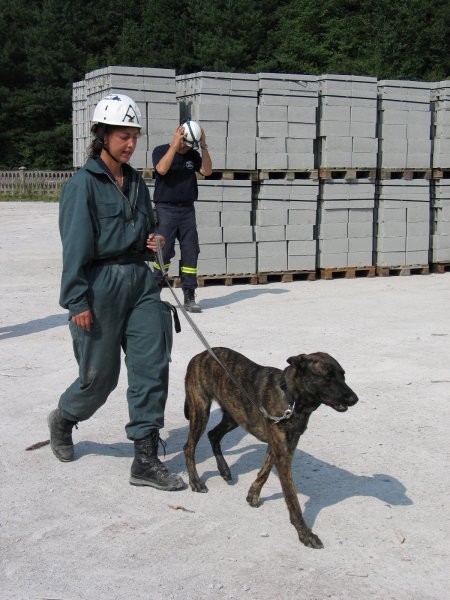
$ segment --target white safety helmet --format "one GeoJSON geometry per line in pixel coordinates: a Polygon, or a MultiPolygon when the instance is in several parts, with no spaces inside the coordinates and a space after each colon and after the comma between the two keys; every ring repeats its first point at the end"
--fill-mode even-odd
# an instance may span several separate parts
{"type": "Polygon", "coordinates": [[[202,131],[200,126],[198,122],[190,120],[188,120],[182,124],[184,131],[184,143],[189,146],[193,148],[198,148],[201,139],[202,131]]]}
{"type": "Polygon", "coordinates": [[[106,124],[116,126],[135,127],[140,129],[142,127],[140,110],[136,103],[128,96],[121,94],[110,94],[99,101],[95,108],[92,120],[92,125],[101,124],[106,124]]]}

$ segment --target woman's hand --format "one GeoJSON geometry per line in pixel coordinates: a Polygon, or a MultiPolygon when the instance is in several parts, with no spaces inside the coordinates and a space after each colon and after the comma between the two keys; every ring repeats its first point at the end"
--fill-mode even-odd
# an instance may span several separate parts
{"type": "Polygon", "coordinates": [[[148,235],[147,240],[147,245],[146,243],[147,248],[155,252],[157,251],[158,247],[158,242],[161,249],[163,248],[165,244],[165,239],[163,235],[157,234],[152,233],[148,235]]]}
{"type": "Polygon", "coordinates": [[[81,329],[86,331],[90,331],[93,320],[91,310],[87,310],[75,315],[74,314],[71,318],[72,323],[81,329]]]}

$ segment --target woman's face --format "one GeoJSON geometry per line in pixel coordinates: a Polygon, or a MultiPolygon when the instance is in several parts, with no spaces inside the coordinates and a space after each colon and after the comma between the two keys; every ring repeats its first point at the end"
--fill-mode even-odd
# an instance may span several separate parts
{"type": "Polygon", "coordinates": [[[104,136],[104,143],[111,155],[119,162],[123,164],[128,163],[134,152],[140,133],[140,129],[133,127],[119,127],[114,129],[104,136]]]}

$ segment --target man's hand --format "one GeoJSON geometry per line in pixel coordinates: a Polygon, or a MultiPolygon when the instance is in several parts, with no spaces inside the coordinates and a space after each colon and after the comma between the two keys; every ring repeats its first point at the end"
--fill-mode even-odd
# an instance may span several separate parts
{"type": "Polygon", "coordinates": [[[182,148],[184,140],[184,127],[182,126],[178,126],[175,131],[173,137],[172,141],[170,145],[177,152],[182,148]]]}

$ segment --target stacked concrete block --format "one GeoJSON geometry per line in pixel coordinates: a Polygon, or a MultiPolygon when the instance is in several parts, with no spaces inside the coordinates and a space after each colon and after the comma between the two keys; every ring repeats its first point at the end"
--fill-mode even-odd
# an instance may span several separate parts
{"type": "Polygon", "coordinates": [[[83,165],[87,157],[86,151],[90,141],[90,112],[87,107],[86,88],[84,80],[73,84],[72,91],[72,119],[73,141],[73,165],[76,167],[83,165]]]}
{"type": "Polygon", "coordinates": [[[450,179],[440,179],[435,181],[434,189],[433,208],[432,241],[431,245],[432,263],[446,263],[450,261],[450,179]]]}
{"type": "MultiPolygon", "coordinates": [[[[144,119],[144,130],[131,164],[139,169],[152,167],[151,154],[154,146],[171,141],[175,126],[188,117],[199,121],[205,129],[214,170],[213,177],[199,180],[200,196],[196,207],[200,242],[199,275],[206,276],[379,266],[398,267],[450,261],[449,237],[450,91],[449,81],[435,83],[391,80],[378,81],[371,77],[326,74],[318,76],[261,73],[257,74],[202,72],[179,76],[171,69],[111,67],[87,73],[84,80],[73,84],[74,166],[83,166],[90,137],[90,120],[96,103],[106,94],[116,92],[128,94],[138,102],[144,119]]],[[[179,246],[169,274],[178,276],[179,246]]]]}
{"type": "Polygon", "coordinates": [[[315,145],[317,130],[318,89],[316,77],[309,75],[296,75],[259,73],[258,136],[256,142],[256,165],[259,170],[306,170],[315,168],[315,145]]]}
{"type": "Polygon", "coordinates": [[[281,180],[268,180],[261,182],[258,192],[254,217],[255,223],[255,238],[257,242],[257,266],[258,272],[274,272],[287,270],[287,243],[285,239],[285,229],[287,221],[289,205],[290,182],[281,180]]]}
{"type": "Polygon", "coordinates": [[[214,156],[214,169],[245,170],[254,170],[255,165],[256,113],[258,98],[258,83],[256,75],[236,73],[208,72],[204,71],[192,74],[177,76],[176,81],[177,94],[182,120],[189,119],[197,120],[204,127],[211,156],[214,156]]]}
{"type": "Polygon", "coordinates": [[[432,164],[433,168],[446,169],[450,169],[450,81],[446,80],[438,83],[432,93],[433,123],[433,159],[432,164]]]}
{"type": "Polygon", "coordinates": [[[383,180],[380,185],[377,226],[377,251],[376,266],[391,267],[428,265],[429,259],[430,231],[430,183],[426,179],[408,180],[393,179],[395,180],[383,180]]]}
{"type": "Polygon", "coordinates": [[[377,138],[377,79],[371,77],[334,75],[323,75],[318,77],[318,82],[320,93],[319,135],[320,137],[319,166],[323,168],[351,168],[362,169],[375,168],[377,164],[378,143],[377,138]]]}
{"type": "Polygon", "coordinates": [[[353,267],[367,267],[373,265],[373,254],[374,240],[373,236],[375,197],[376,192],[375,183],[367,179],[355,180],[351,182],[336,179],[325,181],[321,192],[318,240],[318,267],[323,269],[353,267]]]}
{"type": "Polygon", "coordinates": [[[379,102],[379,130],[378,134],[380,139],[380,167],[387,169],[425,169],[431,167],[431,94],[432,84],[425,82],[385,80],[378,82],[379,102]]]}
{"type": "Polygon", "coordinates": [[[288,258],[288,270],[301,271],[312,271],[316,269],[317,264],[317,231],[319,184],[318,180],[292,180],[290,190],[288,216],[286,228],[286,234],[288,258]]]}
{"type": "Polygon", "coordinates": [[[314,270],[316,265],[316,243],[315,238],[317,211],[318,181],[304,180],[269,179],[261,182],[255,200],[254,220],[255,236],[257,246],[258,272],[267,272],[291,270],[314,270]]]}
{"type": "Polygon", "coordinates": [[[200,252],[198,264],[198,275],[217,275],[241,273],[256,273],[256,251],[253,237],[252,218],[252,186],[250,180],[200,180],[199,185],[199,198],[196,204],[196,214],[200,248],[200,252]]]}
{"type": "Polygon", "coordinates": [[[142,133],[132,159],[132,165],[136,168],[141,169],[151,166],[151,152],[156,145],[169,142],[176,127],[179,123],[179,108],[176,98],[175,71],[171,69],[112,66],[87,73],[84,80],[74,84],[73,124],[74,136],[80,139],[74,155],[74,165],[78,167],[82,166],[86,159],[86,150],[91,140],[90,131],[92,114],[97,103],[105,96],[112,93],[122,93],[129,96],[137,103],[142,115],[142,133]],[[79,97],[85,106],[82,112],[79,97]]]}

